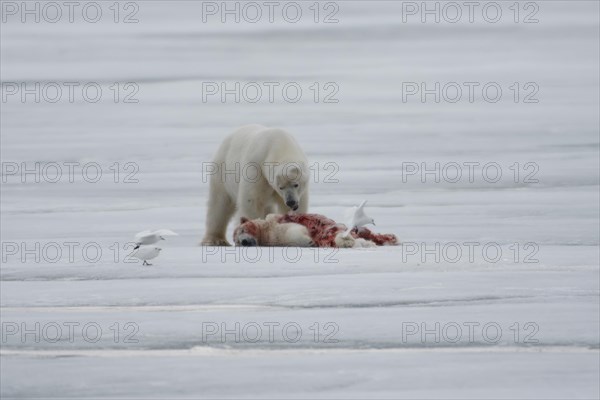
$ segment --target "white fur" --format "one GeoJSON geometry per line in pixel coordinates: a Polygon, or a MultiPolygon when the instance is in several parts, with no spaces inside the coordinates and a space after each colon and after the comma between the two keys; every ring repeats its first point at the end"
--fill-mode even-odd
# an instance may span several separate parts
{"type": "Polygon", "coordinates": [[[260,233],[258,237],[249,236],[249,234],[243,230],[239,232],[236,245],[240,245],[239,241],[245,238],[251,238],[257,241],[257,245],[262,246],[285,246],[308,247],[315,246],[306,227],[302,225],[294,223],[279,223],[277,220],[279,216],[275,214],[270,214],[264,219],[258,219],[251,222],[259,229],[260,233]]]}
{"type": "Polygon", "coordinates": [[[229,245],[225,237],[227,225],[234,213],[238,211],[239,216],[251,219],[264,218],[271,212],[287,213],[291,209],[285,204],[287,198],[298,202],[297,212],[306,213],[308,209],[308,185],[309,179],[308,162],[304,153],[293,137],[283,129],[269,128],[260,125],[248,125],[238,129],[225,139],[216,153],[213,165],[216,169],[210,178],[206,231],[202,245],[229,245]]]}
{"type": "Polygon", "coordinates": [[[258,245],[273,246],[284,246],[307,247],[311,247],[314,245],[307,229],[307,228],[302,225],[294,223],[279,223],[272,219],[267,218],[266,222],[262,226],[262,242],[258,245]]]}
{"type": "MultiPolygon", "coordinates": [[[[251,239],[256,240],[256,245],[261,246],[282,246],[311,247],[315,246],[307,228],[301,224],[288,222],[278,222],[281,216],[274,214],[270,214],[264,219],[257,219],[246,223],[252,224],[254,230],[250,229],[245,225],[241,225],[238,229],[236,239],[236,245],[240,245],[244,239],[251,239]],[[252,235],[250,231],[254,232],[252,235]]],[[[361,238],[355,238],[351,236],[346,236],[342,230],[335,236],[335,245],[340,248],[368,248],[377,247],[374,242],[361,238]]]]}
{"type": "Polygon", "coordinates": [[[335,239],[335,243],[337,247],[342,248],[351,248],[355,246],[355,240],[351,235],[345,236],[343,232],[341,232],[336,235],[335,239]]]}
{"type": "Polygon", "coordinates": [[[302,225],[294,223],[286,223],[279,226],[287,225],[284,235],[284,242],[286,246],[306,247],[310,247],[315,246],[306,227],[302,225]]]}
{"type": "Polygon", "coordinates": [[[378,246],[373,242],[369,240],[367,240],[363,238],[356,238],[355,241],[354,248],[373,248],[378,246]]]}
{"type": "Polygon", "coordinates": [[[355,238],[349,235],[345,236],[345,232],[341,232],[336,235],[335,242],[337,247],[342,248],[367,248],[376,247],[376,244],[374,242],[361,238],[355,238]]]}

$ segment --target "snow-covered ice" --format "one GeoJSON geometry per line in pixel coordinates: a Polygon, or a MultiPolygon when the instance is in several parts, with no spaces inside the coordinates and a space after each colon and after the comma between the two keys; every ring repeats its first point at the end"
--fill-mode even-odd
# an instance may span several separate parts
{"type": "MultiPolygon", "coordinates": [[[[101,101],[90,103],[76,89],[74,102],[20,101],[17,94],[1,102],[2,207],[2,226],[0,394],[4,398],[192,398],[598,398],[600,366],[599,183],[599,4],[591,1],[538,1],[537,24],[513,23],[512,2],[501,2],[504,18],[499,22],[421,23],[418,15],[403,23],[402,2],[338,1],[337,24],[314,23],[309,3],[302,3],[305,17],[298,23],[220,23],[218,16],[202,23],[202,2],[138,1],[137,24],[113,23],[109,3],[102,3],[107,17],[98,23],[25,23],[10,18],[1,24],[1,78],[5,95],[6,83],[97,82],[103,89],[101,101]],[[295,135],[312,163],[311,210],[344,222],[344,210],[366,199],[377,232],[394,232],[405,245],[372,249],[261,249],[200,248],[208,187],[203,170],[223,137],[237,126],[253,122],[285,128],[295,135]],[[273,102],[202,96],[204,83],[295,82],[304,90],[300,102],[286,102],[278,91],[273,102]],[[403,83],[496,83],[504,90],[497,103],[478,98],[453,102],[413,96],[403,101],[403,83]],[[166,226],[180,234],[160,243],[163,250],[148,268],[130,257],[132,233],[166,226]],[[9,168],[33,167],[37,161],[45,174],[23,176],[9,168]],[[136,103],[123,103],[127,82],[137,84],[136,103]],[[82,165],[100,166],[103,175],[93,184],[94,168],[82,177],[82,165]],[[440,165],[439,183],[432,172],[421,179],[422,168],[433,169],[440,165]],[[521,101],[534,88],[537,84],[536,104],[521,101]],[[54,163],[61,165],[64,174],[53,184],[54,163]],[[323,102],[333,86],[338,103],[323,102]],[[463,177],[453,182],[455,165],[461,166],[463,177]],[[520,86],[519,102],[514,102],[514,82],[520,86]],[[318,102],[313,101],[315,81],[320,89],[318,102]],[[120,91],[118,103],[113,102],[115,82],[120,91]],[[65,163],[75,163],[72,181],[65,163]]],[[[521,17],[532,12],[520,2],[521,17]]]]}

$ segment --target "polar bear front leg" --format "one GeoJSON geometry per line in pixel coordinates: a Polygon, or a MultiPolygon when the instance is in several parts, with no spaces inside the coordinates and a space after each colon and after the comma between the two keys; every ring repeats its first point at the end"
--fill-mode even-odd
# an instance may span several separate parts
{"type": "Polygon", "coordinates": [[[226,237],[226,232],[227,226],[235,210],[235,205],[227,193],[220,187],[218,183],[211,181],[206,221],[206,232],[201,244],[205,246],[231,246],[226,237]]]}
{"type": "Polygon", "coordinates": [[[299,200],[299,207],[297,211],[299,213],[304,214],[308,212],[308,203],[309,199],[308,190],[307,188],[306,190],[299,200]]]}
{"type": "MultiPolygon", "coordinates": [[[[256,219],[264,219],[267,214],[267,209],[270,204],[267,200],[269,195],[266,191],[263,185],[255,184],[248,182],[241,182],[239,187],[237,205],[240,217],[245,217],[251,220],[256,219]]],[[[269,187],[266,189],[272,191],[269,187]]]]}

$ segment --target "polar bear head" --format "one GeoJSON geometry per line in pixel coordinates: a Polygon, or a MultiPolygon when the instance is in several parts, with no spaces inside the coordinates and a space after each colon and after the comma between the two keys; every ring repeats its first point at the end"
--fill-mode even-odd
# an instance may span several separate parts
{"type": "Polygon", "coordinates": [[[249,220],[248,218],[242,217],[240,221],[240,225],[235,228],[233,236],[234,241],[236,246],[255,246],[260,245],[261,231],[266,221],[262,220],[249,220]]]}
{"type": "Polygon", "coordinates": [[[308,170],[304,164],[305,163],[291,162],[289,163],[285,163],[275,166],[273,178],[269,182],[274,190],[282,199],[285,204],[292,210],[296,211],[299,208],[301,196],[308,190],[309,175],[308,170]]]}

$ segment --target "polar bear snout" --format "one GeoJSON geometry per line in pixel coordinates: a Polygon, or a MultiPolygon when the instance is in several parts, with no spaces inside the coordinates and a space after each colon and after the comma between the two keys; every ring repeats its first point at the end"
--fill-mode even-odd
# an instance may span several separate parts
{"type": "Polygon", "coordinates": [[[286,205],[290,208],[295,211],[299,208],[298,201],[297,201],[293,199],[289,199],[287,200],[286,201],[286,205]]]}
{"type": "Polygon", "coordinates": [[[253,236],[247,233],[240,233],[242,234],[235,235],[234,240],[236,244],[236,245],[241,246],[250,247],[259,245],[258,244],[257,239],[253,236]]]}
{"type": "Polygon", "coordinates": [[[244,246],[248,246],[246,247],[252,246],[256,246],[257,244],[256,240],[253,238],[243,238],[241,241],[241,245],[244,246]]]}
{"type": "MultiPolygon", "coordinates": [[[[282,202],[291,210],[296,211],[302,206],[301,201],[302,196],[306,194],[308,173],[303,171],[298,167],[294,166],[293,168],[284,168],[282,167],[280,171],[277,171],[278,175],[276,175],[274,188],[281,198],[282,202]],[[289,171],[293,171],[295,173],[290,175],[289,171]]],[[[281,210],[282,214],[286,212],[285,210],[281,210]]]]}
{"type": "Polygon", "coordinates": [[[282,197],[285,201],[286,206],[295,211],[299,208],[299,200],[300,194],[298,188],[294,186],[289,187],[284,187],[279,189],[282,191],[282,197]]]}

